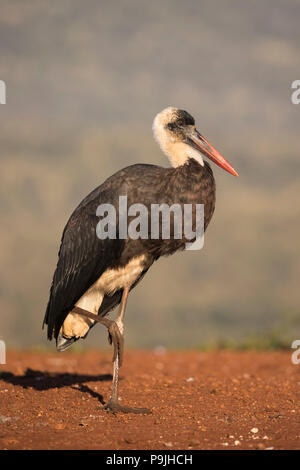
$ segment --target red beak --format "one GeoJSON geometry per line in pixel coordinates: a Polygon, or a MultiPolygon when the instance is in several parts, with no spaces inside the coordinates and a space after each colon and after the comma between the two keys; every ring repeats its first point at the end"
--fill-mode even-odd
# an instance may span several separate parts
{"type": "Polygon", "coordinates": [[[188,137],[193,142],[193,146],[199,150],[206,156],[216,164],[228,172],[235,176],[239,176],[235,169],[231,166],[227,160],[214,148],[212,144],[207,141],[195,128],[188,137]]]}

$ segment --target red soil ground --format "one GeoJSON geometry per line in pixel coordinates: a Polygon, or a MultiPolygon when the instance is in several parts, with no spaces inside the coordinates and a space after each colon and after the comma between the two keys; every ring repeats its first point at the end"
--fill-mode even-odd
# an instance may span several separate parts
{"type": "Polygon", "coordinates": [[[109,397],[111,385],[111,352],[96,351],[85,353],[59,353],[8,352],[6,365],[0,365],[0,449],[163,449],[167,450],[180,449],[300,449],[300,413],[299,406],[300,366],[292,365],[290,352],[203,352],[197,351],[179,352],[127,351],[121,372],[120,391],[123,405],[149,407],[152,411],[151,415],[111,414],[103,409],[103,404],[109,397]]]}

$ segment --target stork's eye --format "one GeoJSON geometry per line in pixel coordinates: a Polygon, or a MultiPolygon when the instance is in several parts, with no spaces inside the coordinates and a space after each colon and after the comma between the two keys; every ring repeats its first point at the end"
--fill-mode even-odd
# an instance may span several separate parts
{"type": "Polygon", "coordinates": [[[177,123],[169,123],[168,122],[167,127],[169,130],[174,131],[176,129],[177,125],[177,123]]]}

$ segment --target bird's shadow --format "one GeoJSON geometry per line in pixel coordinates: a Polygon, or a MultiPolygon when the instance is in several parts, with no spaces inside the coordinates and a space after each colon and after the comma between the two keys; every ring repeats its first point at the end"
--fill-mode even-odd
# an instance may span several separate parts
{"type": "Polygon", "coordinates": [[[17,375],[11,372],[4,372],[0,373],[0,380],[16,386],[20,386],[25,389],[32,388],[38,391],[43,391],[56,388],[72,387],[71,388],[85,393],[89,393],[92,397],[97,398],[104,406],[105,402],[103,396],[99,393],[93,390],[86,385],[87,382],[93,382],[112,381],[112,374],[95,375],[48,372],[27,368],[23,375],[17,375]]]}

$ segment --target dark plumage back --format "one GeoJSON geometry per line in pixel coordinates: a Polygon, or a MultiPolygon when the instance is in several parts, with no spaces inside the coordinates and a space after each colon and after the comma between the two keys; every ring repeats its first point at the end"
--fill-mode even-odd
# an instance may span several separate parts
{"type": "MultiPolygon", "coordinates": [[[[67,315],[90,286],[95,283],[106,269],[123,266],[132,258],[140,254],[147,254],[147,263],[141,277],[145,274],[153,262],[161,256],[171,254],[179,249],[183,249],[185,241],[172,239],[168,240],[149,240],[111,239],[100,240],[96,234],[96,227],[99,219],[96,215],[97,206],[104,203],[111,203],[117,210],[119,202],[119,196],[127,196],[129,206],[135,203],[143,203],[150,211],[151,203],[184,204],[205,204],[205,217],[204,224],[206,228],[212,216],[215,205],[215,184],[211,168],[206,162],[203,167],[194,160],[190,159],[185,165],[175,168],[164,168],[153,165],[147,165],[139,164],[128,167],[116,173],[86,197],[75,210],[68,221],[63,233],[58,257],[58,261],[51,287],[49,300],[45,316],[44,323],[48,325],[48,339],[57,338],[60,329],[67,315]]],[[[120,302],[122,291],[118,291],[110,297],[105,296],[99,311],[100,315],[105,315],[120,302]]],[[[118,210],[116,212],[116,233],[118,233],[118,210]]]]}

